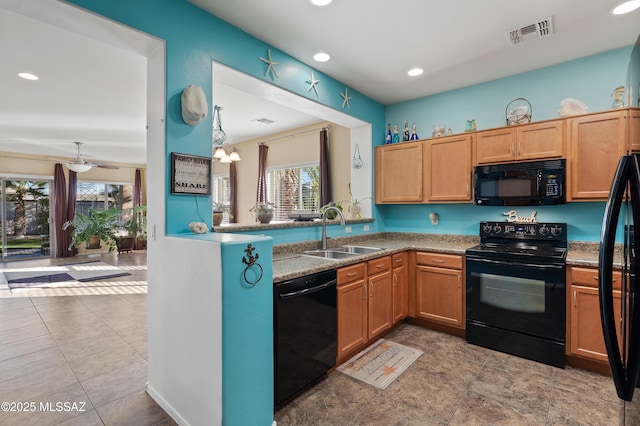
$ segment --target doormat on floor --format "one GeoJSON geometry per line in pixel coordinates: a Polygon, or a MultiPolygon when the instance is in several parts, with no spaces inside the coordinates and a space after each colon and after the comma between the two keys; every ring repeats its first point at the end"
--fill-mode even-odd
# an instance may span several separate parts
{"type": "Polygon", "coordinates": [[[337,368],[337,370],[377,388],[384,390],[418,358],[423,354],[423,351],[409,347],[403,345],[386,339],[380,339],[370,346],[353,357],[337,368]]]}
{"type": "Polygon", "coordinates": [[[42,288],[66,286],[95,281],[131,275],[130,273],[124,272],[116,266],[107,264],[99,261],[88,262],[32,268],[4,272],[4,277],[10,289],[19,288],[42,288]]]}

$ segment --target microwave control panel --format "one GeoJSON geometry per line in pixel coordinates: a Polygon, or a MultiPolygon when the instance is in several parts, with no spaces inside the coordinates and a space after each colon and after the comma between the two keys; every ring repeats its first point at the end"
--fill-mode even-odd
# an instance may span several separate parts
{"type": "Polygon", "coordinates": [[[545,192],[545,197],[558,197],[562,195],[561,192],[562,183],[557,173],[550,173],[542,176],[542,184],[544,185],[543,189],[545,192]]]}

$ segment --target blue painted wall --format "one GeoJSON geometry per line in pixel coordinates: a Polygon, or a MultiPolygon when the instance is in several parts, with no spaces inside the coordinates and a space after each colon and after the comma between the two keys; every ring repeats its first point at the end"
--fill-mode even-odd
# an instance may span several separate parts
{"type": "MultiPolygon", "coordinates": [[[[482,206],[476,206],[472,204],[433,204],[429,205],[383,206],[380,210],[380,214],[385,226],[385,231],[394,232],[424,232],[438,234],[448,234],[479,235],[479,221],[502,221],[506,219],[503,213],[514,208],[482,206]],[[431,211],[439,214],[439,221],[438,225],[432,225],[428,216],[431,211]]],[[[587,203],[571,203],[557,206],[521,207],[515,208],[520,216],[529,216],[533,210],[537,212],[536,216],[540,222],[568,222],[568,235],[570,240],[599,242],[601,224],[605,206],[605,202],[589,202],[587,203]]]]}
{"type": "Polygon", "coordinates": [[[434,125],[444,125],[455,133],[462,133],[467,119],[476,119],[477,130],[506,126],[505,109],[510,101],[517,98],[526,98],[532,105],[532,118],[533,122],[560,117],[557,112],[563,99],[569,97],[577,99],[587,104],[591,113],[610,109],[612,104],[611,94],[618,85],[625,85],[632,47],[631,46],[599,54],[594,55],[520,74],[426,97],[386,106],[386,122],[402,124],[406,120],[417,125],[418,135],[422,138],[430,138],[434,125]]]}
{"type": "Polygon", "coordinates": [[[261,279],[253,286],[245,281],[246,264],[242,263],[242,259],[248,259],[246,251],[247,243],[222,243],[222,258],[227,259],[222,266],[223,287],[222,292],[222,359],[224,368],[222,373],[223,413],[223,424],[236,426],[270,425],[273,420],[274,393],[273,324],[272,241],[263,239],[251,243],[255,249],[253,256],[258,255],[257,263],[262,267],[262,273],[257,265],[251,266],[246,272],[246,279],[252,282],[261,279]]]}

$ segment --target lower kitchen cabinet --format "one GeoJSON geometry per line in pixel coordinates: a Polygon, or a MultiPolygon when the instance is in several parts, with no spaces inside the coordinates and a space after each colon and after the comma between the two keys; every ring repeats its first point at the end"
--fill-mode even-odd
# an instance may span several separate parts
{"type": "Polygon", "coordinates": [[[367,343],[368,339],[367,327],[368,321],[368,293],[366,279],[366,267],[365,263],[358,264],[338,269],[337,277],[338,281],[337,286],[337,358],[340,359],[367,343]]]}
{"type": "Polygon", "coordinates": [[[392,274],[393,296],[393,325],[405,319],[408,314],[408,297],[407,258],[407,252],[403,252],[392,255],[392,274]]]}
{"type": "Polygon", "coordinates": [[[361,349],[372,340],[391,328],[393,323],[393,284],[391,262],[391,255],[338,269],[337,274],[338,283],[337,288],[337,355],[338,361],[354,354],[357,349],[361,349]]]}
{"type": "Polygon", "coordinates": [[[462,265],[462,256],[419,252],[416,255],[415,280],[415,313],[416,317],[458,328],[464,328],[464,287],[462,265]]]}
{"type": "MultiPolygon", "coordinates": [[[[599,303],[598,278],[598,270],[594,268],[570,267],[568,273],[568,290],[567,299],[570,324],[566,327],[568,332],[566,354],[597,361],[608,362],[601,324],[599,303]]],[[[614,309],[617,315],[620,316],[620,291],[614,290],[614,309]]],[[[614,288],[620,286],[621,272],[614,272],[614,288]]]]}
{"type": "Polygon", "coordinates": [[[376,259],[367,262],[369,303],[368,304],[368,338],[371,339],[386,330],[391,328],[393,321],[392,305],[393,301],[391,266],[391,256],[387,256],[376,259]]]}

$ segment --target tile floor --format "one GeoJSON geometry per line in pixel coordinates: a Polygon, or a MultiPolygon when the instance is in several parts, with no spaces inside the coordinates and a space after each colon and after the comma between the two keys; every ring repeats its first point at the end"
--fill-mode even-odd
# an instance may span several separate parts
{"type": "MultiPolygon", "coordinates": [[[[275,416],[279,426],[294,425],[420,425],[619,425],[621,410],[612,381],[609,377],[575,368],[560,369],[468,344],[462,339],[405,323],[386,337],[391,340],[423,350],[424,354],[384,391],[367,385],[339,372],[333,372],[324,380],[278,411],[275,416]]],[[[627,412],[627,424],[640,424],[639,411],[627,412]]]]}
{"type": "MultiPolygon", "coordinates": [[[[0,411],[0,425],[125,425],[176,424],[145,392],[147,376],[146,281],[146,252],[136,252],[119,255],[112,253],[88,258],[116,265],[130,272],[130,276],[114,278],[108,281],[96,281],[79,288],[35,289],[9,291],[5,281],[0,281],[0,402],[14,402],[12,409],[22,408],[22,412],[0,411]]],[[[0,272],[9,270],[69,263],[69,259],[42,259],[0,264],[0,272]]]]}
{"type": "MultiPolygon", "coordinates": [[[[62,290],[40,290],[12,292],[0,280],[0,401],[35,402],[36,410],[23,412],[0,412],[0,425],[175,425],[173,421],[144,391],[147,371],[146,332],[146,256],[143,251],[132,254],[99,256],[101,261],[130,268],[131,276],[113,279],[108,285],[62,290]],[[68,404],[58,409],[57,402],[68,404]]],[[[470,345],[462,339],[404,323],[386,338],[423,350],[424,354],[383,392],[336,372],[277,412],[275,418],[279,425],[613,425],[619,424],[620,410],[611,378],[575,368],[559,369],[470,345]]],[[[64,259],[42,259],[0,264],[0,270],[69,262],[64,259]]],[[[628,424],[640,424],[640,415],[635,411],[628,413],[628,424]]]]}

